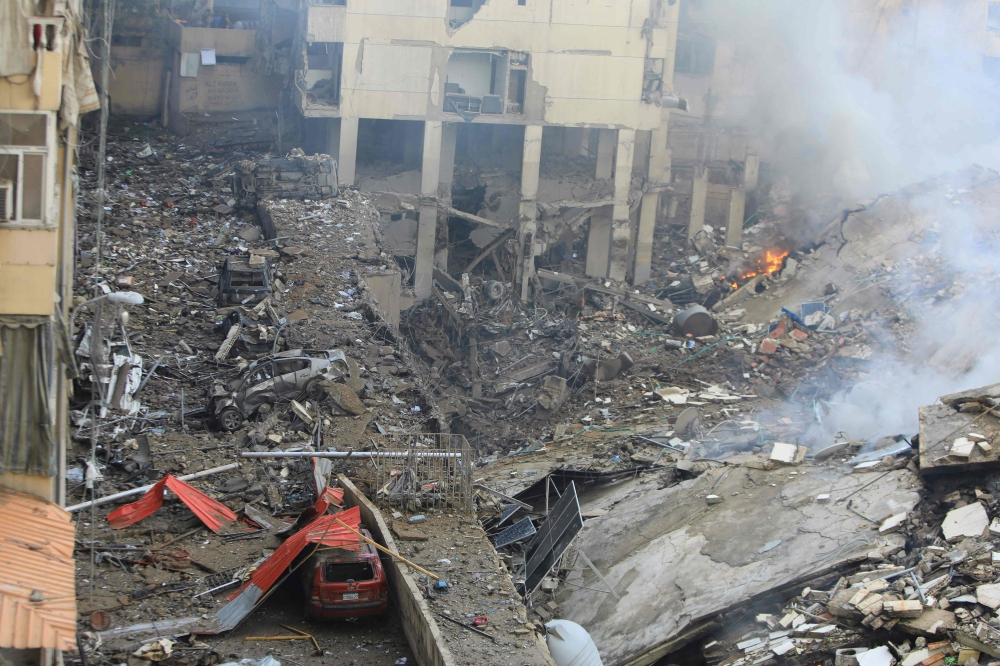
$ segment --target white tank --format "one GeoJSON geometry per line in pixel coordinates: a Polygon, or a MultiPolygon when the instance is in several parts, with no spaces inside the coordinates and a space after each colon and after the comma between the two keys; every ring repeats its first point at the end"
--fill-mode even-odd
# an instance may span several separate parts
{"type": "Polygon", "coordinates": [[[557,666],[603,666],[599,653],[593,640],[585,629],[576,623],[567,620],[553,619],[545,625],[547,632],[546,640],[551,655],[557,666]]]}

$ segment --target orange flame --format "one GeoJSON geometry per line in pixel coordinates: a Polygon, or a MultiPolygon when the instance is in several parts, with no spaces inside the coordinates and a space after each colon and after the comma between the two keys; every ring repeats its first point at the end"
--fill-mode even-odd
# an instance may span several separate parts
{"type": "Polygon", "coordinates": [[[789,254],[788,250],[777,251],[767,250],[764,257],[758,258],[753,265],[747,268],[740,274],[740,278],[745,280],[762,274],[767,275],[772,274],[781,269],[784,258],[789,254]]]}

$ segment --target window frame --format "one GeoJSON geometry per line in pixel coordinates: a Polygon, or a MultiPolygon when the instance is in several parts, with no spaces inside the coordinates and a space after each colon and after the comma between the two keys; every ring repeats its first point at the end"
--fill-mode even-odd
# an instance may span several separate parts
{"type": "Polygon", "coordinates": [[[0,155],[11,155],[17,157],[17,173],[14,185],[14,220],[0,220],[0,228],[6,229],[24,227],[28,228],[55,227],[55,222],[52,218],[53,212],[53,195],[55,191],[55,163],[57,131],[54,111],[31,111],[2,109],[0,115],[27,115],[44,116],[46,125],[46,140],[44,146],[17,146],[6,144],[0,144],[0,155]],[[24,195],[24,155],[34,155],[42,157],[41,210],[41,218],[23,219],[24,195]]]}

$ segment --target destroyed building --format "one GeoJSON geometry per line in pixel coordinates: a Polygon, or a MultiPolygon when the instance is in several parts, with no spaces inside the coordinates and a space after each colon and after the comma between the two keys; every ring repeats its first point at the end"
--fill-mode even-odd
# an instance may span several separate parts
{"type": "Polygon", "coordinates": [[[0,163],[0,371],[0,663],[78,666],[432,665],[975,666],[1000,663],[1000,514],[996,504],[1000,411],[995,345],[1000,172],[991,150],[998,2],[749,3],[729,0],[330,0],[124,0],[116,2],[0,4],[0,163]]]}

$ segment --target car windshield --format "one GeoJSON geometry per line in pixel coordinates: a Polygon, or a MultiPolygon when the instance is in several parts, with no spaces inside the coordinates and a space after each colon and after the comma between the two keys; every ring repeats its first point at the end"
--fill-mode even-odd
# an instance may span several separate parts
{"type": "Polygon", "coordinates": [[[248,387],[254,386],[272,378],[272,371],[270,363],[265,363],[256,368],[248,377],[244,385],[248,387]]]}
{"type": "Polygon", "coordinates": [[[365,581],[374,579],[374,570],[369,561],[365,560],[359,560],[361,561],[328,563],[325,567],[324,576],[325,582],[331,583],[335,583],[351,581],[365,581]]]}

